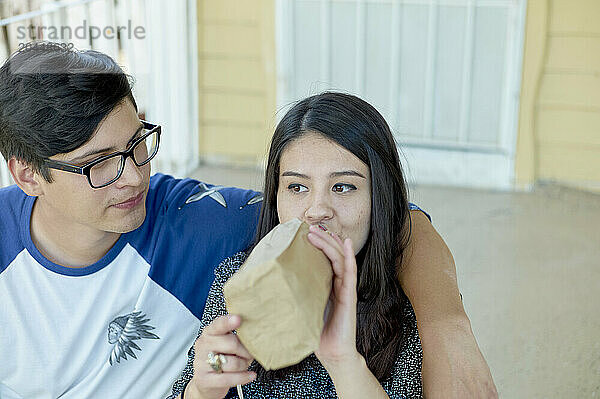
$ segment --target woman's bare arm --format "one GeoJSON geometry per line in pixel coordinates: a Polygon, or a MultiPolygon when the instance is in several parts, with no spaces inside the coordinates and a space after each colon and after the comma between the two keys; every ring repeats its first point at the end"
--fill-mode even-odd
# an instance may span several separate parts
{"type": "Polygon", "coordinates": [[[399,280],[415,311],[419,334],[423,349],[423,360],[422,373],[425,398],[497,398],[497,392],[488,366],[477,344],[461,300],[458,288],[454,260],[450,251],[441,237],[424,214],[419,211],[411,211],[412,234],[408,247],[405,252],[399,274],[399,280]]]}

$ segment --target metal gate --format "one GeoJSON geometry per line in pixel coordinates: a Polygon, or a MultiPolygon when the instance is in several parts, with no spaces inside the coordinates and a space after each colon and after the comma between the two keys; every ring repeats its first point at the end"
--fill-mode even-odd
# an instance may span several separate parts
{"type": "Polygon", "coordinates": [[[498,188],[511,188],[513,177],[525,12],[525,0],[277,0],[278,84],[278,105],[282,108],[303,97],[329,89],[340,90],[358,95],[370,102],[382,113],[392,128],[407,162],[407,170],[412,182],[498,188]]]}

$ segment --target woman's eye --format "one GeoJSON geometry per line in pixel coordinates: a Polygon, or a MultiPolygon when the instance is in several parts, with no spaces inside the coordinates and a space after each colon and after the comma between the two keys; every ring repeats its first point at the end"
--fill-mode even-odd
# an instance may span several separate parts
{"type": "Polygon", "coordinates": [[[339,193],[345,193],[351,191],[356,190],[356,186],[349,184],[337,184],[332,187],[332,191],[339,193]]]}
{"type": "Polygon", "coordinates": [[[289,190],[296,193],[304,192],[308,190],[305,186],[298,184],[291,184],[288,186],[288,190],[289,190]]]}

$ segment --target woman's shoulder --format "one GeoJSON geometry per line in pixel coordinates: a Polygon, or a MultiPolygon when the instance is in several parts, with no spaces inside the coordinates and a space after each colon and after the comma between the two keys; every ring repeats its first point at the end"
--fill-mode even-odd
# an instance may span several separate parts
{"type": "Polygon", "coordinates": [[[200,332],[217,317],[227,314],[223,292],[223,287],[228,280],[237,272],[247,257],[246,252],[240,252],[232,256],[224,259],[214,270],[214,279],[208,293],[203,314],[201,320],[200,332]]]}
{"type": "Polygon", "coordinates": [[[215,283],[222,285],[234,274],[238,271],[249,255],[245,251],[241,251],[232,256],[225,258],[215,269],[215,283]]]}
{"type": "Polygon", "coordinates": [[[416,317],[410,301],[406,300],[402,309],[403,315],[403,327],[405,338],[398,354],[391,376],[383,385],[384,389],[391,394],[399,394],[409,398],[422,398],[422,380],[421,371],[423,354],[420,339],[418,333],[416,317]]]}
{"type": "Polygon", "coordinates": [[[417,205],[413,203],[409,202],[409,210],[412,211],[419,211],[423,213],[429,220],[431,222],[432,220],[430,215],[424,210],[417,205]]]}

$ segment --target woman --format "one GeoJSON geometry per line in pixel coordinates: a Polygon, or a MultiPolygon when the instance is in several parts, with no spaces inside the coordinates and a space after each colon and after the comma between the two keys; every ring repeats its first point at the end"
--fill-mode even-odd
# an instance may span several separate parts
{"type": "MultiPolygon", "coordinates": [[[[258,239],[262,238],[277,224],[298,217],[311,225],[309,240],[330,258],[334,275],[330,312],[325,324],[318,350],[298,365],[276,372],[266,372],[257,364],[232,332],[241,322],[238,316],[226,316],[221,286],[242,264],[246,255],[240,254],[223,262],[216,271],[216,279],[210,292],[201,325],[201,334],[194,347],[197,356],[184,377],[188,382],[184,398],[223,398],[232,385],[248,384],[242,388],[247,397],[343,397],[369,398],[386,397],[421,397],[421,350],[414,312],[398,281],[398,275],[410,251],[411,221],[406,188],[394,140],[385,120],[372,106],[356,97],[338,93],[325,93],[300,101],[287,113],[277,127],[272,140],[266,174],[265,197],[258,229],[258,239]],[[225,354],[215,373],[205,360],[214,353],[225,354]],[[192,368],[196,374],[189,384],[192,368]],[[326,228],[330,233],[324,232],[319,226],[326,228]]],[[[176,384],[176,391],[184,384],[176,384]]]]}

